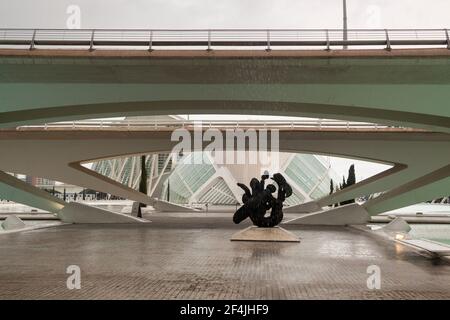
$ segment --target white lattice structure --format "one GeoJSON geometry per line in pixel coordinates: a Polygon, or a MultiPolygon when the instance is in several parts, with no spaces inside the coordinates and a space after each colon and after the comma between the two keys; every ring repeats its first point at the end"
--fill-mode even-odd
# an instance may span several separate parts
{"type": "MultiPolygon", "coordinates": [[[[216,164],[210,154],[203,154],[199,152],[186,154],[179,159],[172,154],[157,154],[146,156],[146,166],[148,177],[148,195],[153,197],[180,204],[191,204],[204,203],[222,205],[230,205],[241,202],[242,190],[237,186],[237,182],[242,182],[248,184],[252,177],[259,177],[266,168],[260,164],[240,164],[228,165],[216,164]],[[201,156],[204,161],[198,161],[201,156]]],[[[295,154],[279,153],[281,171],[292,186],[294,191],[292,196],[286,200],[286,205],[294,205],[322,197],[329,193],[330,178],[337,181],[336,175],[332,170],[324,157],[307,154],[295,154]]],[[[141,157],[128,157],[118,159],[106,160],[95,163],[92,169],[132,188],[138,189],[141,177],[141,157]]]]}

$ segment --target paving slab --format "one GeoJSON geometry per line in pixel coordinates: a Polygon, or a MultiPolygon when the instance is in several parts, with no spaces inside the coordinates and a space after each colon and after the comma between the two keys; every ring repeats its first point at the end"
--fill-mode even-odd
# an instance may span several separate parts
{"type": "Polygon", "coordinates": [[[364,232],[345,227],[285,226],[289,231],[302,239],[301,243],[286,243],[230,241],[231,235],[251,224],[233,225],[230,214],[226,215],[184,217],[176,216],[147,216],[153,223],[138,225],[68,225],[1,236],[0,245],[0,299],[450,299],[450,265],[440,260],[426,259],[403,245],[371,237],[364,232]],[[72,265],[80,266],[81,275],[81,289],[68,290],[66,269],[72,265]],[[374,265],[380,268],[381,290],[372,290],[367,287],[368,268],[374,265]]]}

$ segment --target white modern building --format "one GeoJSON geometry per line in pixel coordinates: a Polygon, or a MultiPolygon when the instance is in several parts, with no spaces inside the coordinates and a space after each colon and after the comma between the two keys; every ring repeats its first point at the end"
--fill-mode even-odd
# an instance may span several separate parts
{"type": "MultiPolygon", "coordinates": [[[[213,157],[209,154],[196,152],[183,155],[181,158],[173,154],[157,154],[146,156],[147,184],[148,196],[179,204],[186,204],[233,205],[241,202],[242,191],[237,185],[238,181],[248,185],[252,177],[259,178],[267,167],[261,164],[216,164],[213,157]],[[198,161],[198,157],[203,157],[202,161],[198,161]]],[[[308,154],[301,154],[279,153],[280,171],[291,185],[294,191],[292,196],[286,200],[286,205],[294,205],[320,198],[328,194],[330,190],[330,180],[339,181],[336,173],[332,170],[326,157],[308,154]]],[[[99,173],[138,190],[141,177],[141,157],[127,157],[118,159],[105,160],[93,163],[92,169],[99,173]]]]}

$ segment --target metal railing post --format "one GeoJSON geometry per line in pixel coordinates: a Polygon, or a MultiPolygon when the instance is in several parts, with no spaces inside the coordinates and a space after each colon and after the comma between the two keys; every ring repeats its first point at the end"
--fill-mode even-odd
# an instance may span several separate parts
{"type": "Polygon", "coordinates": [[[211,51],[212,50],[211,47],[211,30],[208,30],[208,46],[207,51],[211,51]]]}
{"type": "MultiPolygon", "coordinates": [[[[407,42],[410,47],[417,47],[425,45],[432,45],[438,48],[444,44],[450,51],[450,42],[449,28],[440,29],[422,29],[428,32],[419,38],[417,29],[407,29],[398,31],[386,29],[362,30],[355,29],[351,31],[354,35],[353,40],[348,37],[347,30],[343,30],[343,40],[336,40],[342,30],[332,30],[328,29],[312,30],[302,29],[294,30],[255,29],[251,30],[259,40],[247,36],[245,30],[233,29],[231,34],[225,33],[223,38],[221,35],[224,30],[211,29],[197,30],[193,34],[191,30],[181,30],[177,33],[170,34],[174,37],[165,38],[158,43],[165,43],[177,47],[191,45],[200,50],[204,50],[205,41],[204,36],[207,31],[207,51],[212,51],[212,37],[214,32],[218,32],[215,45],[232,47],[236,46],[257,47],[262,47],[262,42],[266,43],[264,50],[271,51],[272,42],[271,38],[273,30],[275,37],[275,46],[280,39],[287,44],[283,47],[297,46],[303,48],[319,44],[318,50],[331,50],[332,37],[334,45],[337,43],[346,49],[350,44],[356,48],[372,45],[385,35],[384,43],[380,42],[388,51],[392,50],[392,44],[407,42]],[[298,39],[301,32],[313,32],[306,35],[306,39],[298,39]],[[293,31],[297,33],[297,40],[289,34],[293,31]],[[417,33],[414,40],[410,37],[413,32],[417,33]],[[445,39],[441,38],[441,32],[445,32],[445,39]],[[286,32],[279,35],[278,31],[286,32]],[[194,37],[194,44],[192,44],[192,37],[194,37]],[[394,41],[390,40],[392,34],[394,41]],[[321,38],[325,34],[325,39],[321,38]],[[322,49],[324,44],[326,48],[322,49]]],[[[58,49],[62,46],[78,46],[78,35],[66,37],[63,31],[56,29],[45,29],[43,38],[42,29],[33,29],[1,29],[2,37],[2,44],[11,45],[24,44],[27,50],[35,50],[36,43],[45,45],[52,49],[58,49]],[[14,32],[9,36],[9,30],[14,32]],[[50,36],[48,40],[46,35],[50,36]],[[30,39],[27,38],[32,35],[30,39]]],[[[95,50],[95,40],[100,47],[105,46],[110,42],[116,43],[117,32],[122,32],[122,36],[115,46],[122,47],[134,47],[136,42],[141,45],[143,50],[153,51],[154,37],[158,30],[146,29],[139,30],[145,33],[142,38],[137,39],[132,35],[128,37],[124,34],[127,30],[110,29],[104,32],[99,28],[100,34],[96,37],[97,29],[82,30],[84,46],[89,46],[89,51],[95,50]],[[90,35],[90,40],[84,37],[90,35]]]]}
{"type": "Polygon", "coordinates": [[[449,49],[450,51],[450,40],[449,36],[448,29],[444,29],[445,31],[447,45],[447,49],[449,49]]]}
{"type": "Polygon", "coordinates": [[[329,31],[330,30],[326,29],[326,51],[330,51],[330,42],[329,35],[329,31]]]}
{"type": "Polygon", "coordinates": [[[389,30],[385,29],[386,43],[386,47],[385,49],[389,51],[391,50],[391,45],[389,37],[388,31],[389,30]]]}
{"type": "Polygon", "coordinates": [[[35,49],[35,38],[37,29],[34,29],[31,41],[29,50],[31,50],[35,49]]]}
{"type": "Polygon", "coordinates": [[[148,50],[149,52],[153,51],[152,47],[153,41],[153,30],[150,31],[149,46],[148,50]]]}
{"type": "Polygon", "coordinates": [[[93,29],[91,35],[90,46],[89,51],[93,51],[94,49],[93,47],[94,43],[94,39],[95,29],[93,29]]]}

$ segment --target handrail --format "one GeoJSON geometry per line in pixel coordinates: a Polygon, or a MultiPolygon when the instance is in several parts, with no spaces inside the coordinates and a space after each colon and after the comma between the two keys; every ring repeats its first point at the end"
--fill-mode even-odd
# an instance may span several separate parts
{"type": "Polygon", "coordinates": [[[341,29],[186,29],[182,30],[178,29],[48,29],[0,28],[0,47],[24,47],[28,49],[46,48],[44,49],[84,48],[90,50],[106,48],[115,49],[143,49],[151,51],[160,48],[164,49],[186,47],[203,50],[212,50],[216,48],[229,49],[237,47],[250,48],[259,48],[269,51],[273,48],[282,49],[305,48],[340,49],[344,46],[350,46],[355,49],[374,46],[389,49],[393,46],[405,47],[437,46],[450,49],[448,33],[448,28],[436,29],[349,29],[345,32],[341,29]]]}
{"type": "Polygon", "coordinates": [[[195,129],[200,127],[205,130],[211,128],[222,129],[234,129],[238,128],[247,129],[252,128],[289,130],[302,129],[315,129],[319,130],[336,129],[352,130],[359,129],[385,130],[390,128],[403,131],[410,131],[410,128],[385,126],[377,124],[362,122],[333,120],[315,119],[309,120],[244,120],[240,121],[220,120],[193,121],[183,120],[178,121],[154,120],[88,120],[51,123],[47,123],[40,125],[32,125],[20,126],[15,129],[19,131],[34,130],[42,130],[46,131],[57,130],[123,130],[137,130],[142,129],[150,131],[167,130],[174,130],[178,128],[195,129]]]}

